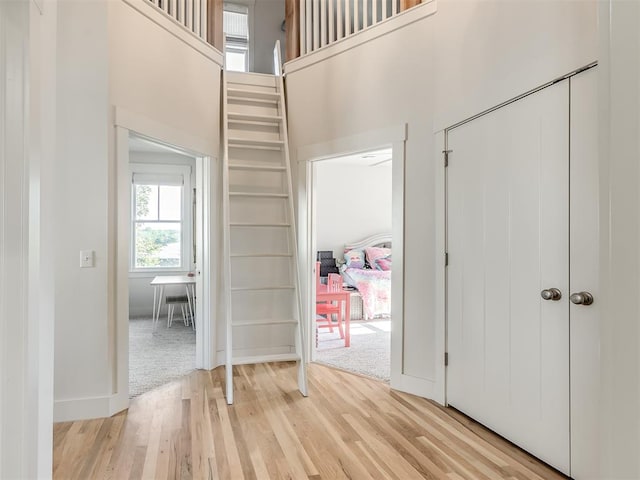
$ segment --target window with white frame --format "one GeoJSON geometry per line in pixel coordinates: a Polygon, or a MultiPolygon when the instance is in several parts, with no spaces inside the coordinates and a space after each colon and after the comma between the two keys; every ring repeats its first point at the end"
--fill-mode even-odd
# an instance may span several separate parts
{"type": "Polygon", "coordinates": [[[132,197],[131,260],[130,265],[131,271],[186,271],[191,269],[190,257],[191,249],[191,168],[186,166],[147,164],[131,164],[132,197]]]}
{"type": "Polygon", "coordinates": [[[223,13],[223,29],[225,37],[225,58],[227,70],[236,71],[247,72],[249,68],[249,12],[247,6],[229,3],[225,3],[223,13]]]}

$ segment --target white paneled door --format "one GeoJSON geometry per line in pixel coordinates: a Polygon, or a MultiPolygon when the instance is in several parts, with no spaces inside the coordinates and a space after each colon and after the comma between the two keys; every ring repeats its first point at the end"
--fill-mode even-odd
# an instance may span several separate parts
{"type": "Polygon", "coordinates": [[[566,474],[570,472],[569,277],[569,157],[569,81],[565,80],[448,131],[449,166],[447,170],[448,200],[447,214],[448,284],[448,342],[447,399],[449,404],[474,418],[566,474]],[[545,290],[549,300],[544,300],[540,293],[545,290]]]}

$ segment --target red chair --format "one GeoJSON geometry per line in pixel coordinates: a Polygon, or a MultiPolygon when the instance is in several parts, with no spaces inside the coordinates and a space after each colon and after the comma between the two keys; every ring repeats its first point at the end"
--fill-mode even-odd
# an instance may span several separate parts
{"type": "MultiPolygon", "coordinates": [[[[335,314],[337,318],[337,326],[340,334],[340,338],[344,339],[345,337],[343,326],[342,309],[342,302],[335,302],[322,300],[322,292],[342,292],[342,277],[338,274],[329,274],[327,286],[320,283],[320,262],[316,262],[316,306],[317,328],[329,328],[330,333],[333,333],[334,324],[331,317],[335,314]]],[[[316,336],[316,347],[318,342],[317,334],[316,336]]]]}

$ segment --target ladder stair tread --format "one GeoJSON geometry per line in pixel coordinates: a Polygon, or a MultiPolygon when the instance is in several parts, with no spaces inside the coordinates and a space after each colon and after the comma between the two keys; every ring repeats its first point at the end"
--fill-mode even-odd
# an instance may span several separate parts
{"type": "Polygon", "coordinates": [[[228,121],[240,122],[242,121],[251,122],[255,122],[273,124],[279,124],[282,120],[282,116],[278,115],[266,115],[243,113],[228,113],[227,116],[228,121]]]}
{"type": "Polygon", "coordinates": [[[277,101],[280,97],[279,92],[273,91],[267,91],[248,89],[232,88],[228,87],[227,92],[229,97],[238,97],[247,98],[252,100],[257,99],[262,100],[277,101]]]}
{"type": "Polygon", "coordinates": [[[277,165],[269,165],[247,164],[235,163],[229,162],[229,170],[243,170],[252,171],[250,170],[259,171],[272,171],[277,172],[282,171],[286,171],[286,167],[277,165]]]}
{"type": "Polygon", "coordinates": [[[270,140],[260,139],[244,138],[236,137],[234,138],[229,138],[228,142],[230,146],[234,146],[232,144],[244,145],[273,146],[280,146],[284,145],[284,140],[270,140]]]}
{"type": "Polygon", "coordinates": [[[229,192],[229,196],[244,197],[254,197],[275,198],[288,198],[289,195],[285,193],[279,193],[257,192],[250,192],[232,191],[234,192],[229,192]]]}
{"type": "Polygon", "coordinates": [[[270,325],[293,324],[297,324],[297,321],[294,319],[266,319],[248,320],[242,319],[244,320],[236,320],[232,322],[232,326],[236,327],[247,326],[266,326],[270,325]]]}
{"type": "Polygon", "coordinates": [[[240,102],[264,104],[273,105],[278,105],[278,99],[270,99],[253,97],[236,95],[228,95],[227,100],[231,102],[240,102]]]}

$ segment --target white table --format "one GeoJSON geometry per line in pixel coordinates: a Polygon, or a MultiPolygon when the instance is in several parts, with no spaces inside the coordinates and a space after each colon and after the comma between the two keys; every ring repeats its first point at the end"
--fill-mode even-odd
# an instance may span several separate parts
{"type": "Polygon", "coordinates": [[[149,283],[154,287],[153,314],[153,327],[155,331],[159,318],[160,312],[164,295],[164,288],[168,285],[184,285],[186,292],[188,307],[192,321],[194,321],[195,299],[195,277],[184,275],[179,275],[175,276],[157,276],[149,283]]]}

